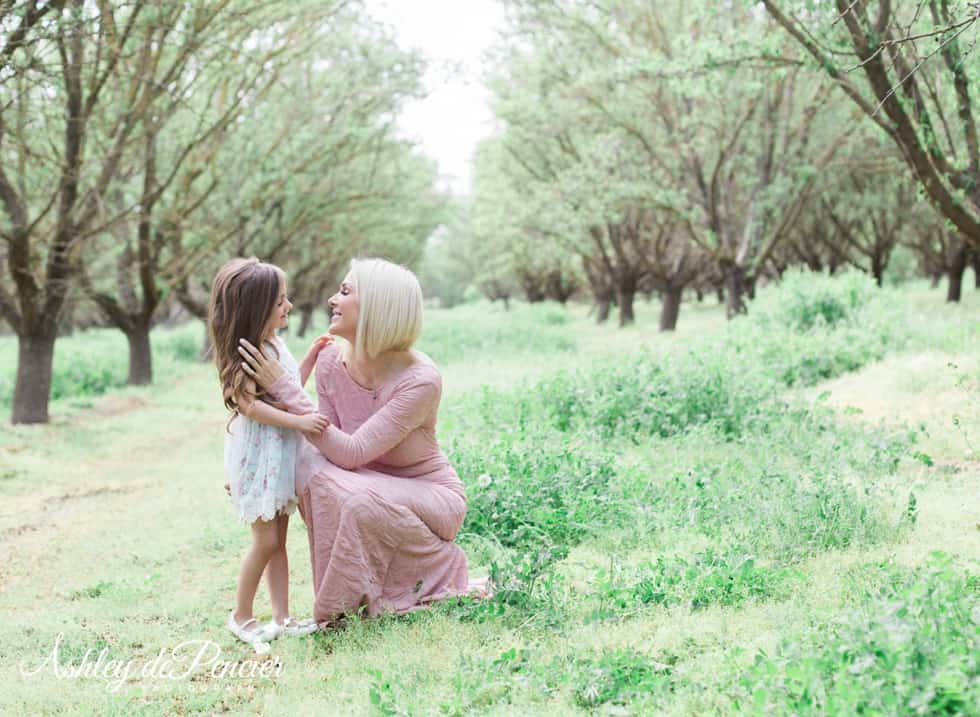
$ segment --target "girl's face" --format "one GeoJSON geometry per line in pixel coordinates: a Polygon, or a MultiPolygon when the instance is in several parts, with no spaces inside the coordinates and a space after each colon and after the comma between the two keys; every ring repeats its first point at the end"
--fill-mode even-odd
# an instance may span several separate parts
{"type": "Polygon", "coordinates": [[[275,305],[266,324],[264,335],[266,339],[271,338],[280,329],[286,328],[288,324],[288,315],[293,305],[289,300],[286,291],[285,281],[281,279],[280,284],[279,294],[275,305]]]}
{"type": "Polygon", "coordinates": [[[353,344],[356,331],[358,316],[358,299],[349,273],[342,282],[338,291],[328,299],[327,304],[330,310],[330,318],[329,333],[344,338],[353,344]]]}

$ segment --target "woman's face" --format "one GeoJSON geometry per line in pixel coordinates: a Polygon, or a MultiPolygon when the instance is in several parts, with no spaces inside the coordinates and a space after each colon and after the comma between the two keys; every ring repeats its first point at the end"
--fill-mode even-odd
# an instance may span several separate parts
{"type": "Polygon", "coordinates": [[[327,302],[331,313],[330,318],[329,333],[343,338],[353,343],[356,332],[358,317],[358,301],[354,286],[349,273],[342,282],[338,291],[327,302]]]}

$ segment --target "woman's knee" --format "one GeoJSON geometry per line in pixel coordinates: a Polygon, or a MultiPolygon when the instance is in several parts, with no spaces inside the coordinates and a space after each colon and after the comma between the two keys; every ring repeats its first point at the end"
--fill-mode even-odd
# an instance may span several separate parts
{"type": "Polygon", "coordinates": [[[454,540],[458,534],[464,521],[466,513],[466,506],[465,501],[460,500],[458,501],[451,501],[446,511],[438,516],[437,524],[430,527],[437,536],[442,539],[448,541],[454,540]]]}
{"type": "Polygon", "coordinates": [[[353,494],[346,497],[341,505],[340,512],[342,522],[353,523],[360,526],[368,526],[379,521],[377,501],[368,494],[353,494]]]}
{"type": "Polygon", "coordinates": [[[311,478],[307,485],[309,500],[313,502],[329,501],[333,503],[343,503],[352,495],[350,486],[328,472],[319,472],[311,478]]]}

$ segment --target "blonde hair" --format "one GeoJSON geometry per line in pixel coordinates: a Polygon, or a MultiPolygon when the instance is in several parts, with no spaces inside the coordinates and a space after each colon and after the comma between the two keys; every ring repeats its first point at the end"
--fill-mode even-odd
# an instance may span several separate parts
{"type": "Polygon", "coordinates": [[[355,341],[353,348],[354,356],[373,358],[385,351],[410,349],[421,333],[423,320],[423,294],[417,278],[409,269],[382,259],[352,259],[350,266],[350,275],[358,300],[358,316],[355,341]]]}

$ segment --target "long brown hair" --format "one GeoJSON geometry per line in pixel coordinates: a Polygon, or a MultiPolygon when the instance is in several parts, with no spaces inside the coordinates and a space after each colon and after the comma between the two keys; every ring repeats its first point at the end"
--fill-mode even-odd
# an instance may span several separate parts
{"type": "Polygon", "coordinates": [[[238,351],[239,339],[243,338],[261,349],[262,334],[278,301],[278,297],[285,279],[285,273],[277,266],[261,262],[256,257],[231,259],[220,268],[213,281],[208,308],[208,329],[225,405],[236,416],[241,399],[255,400],[258,396],[246,390],[245,383],[248,377],[241,367],[242,358],[238,351]]]}

